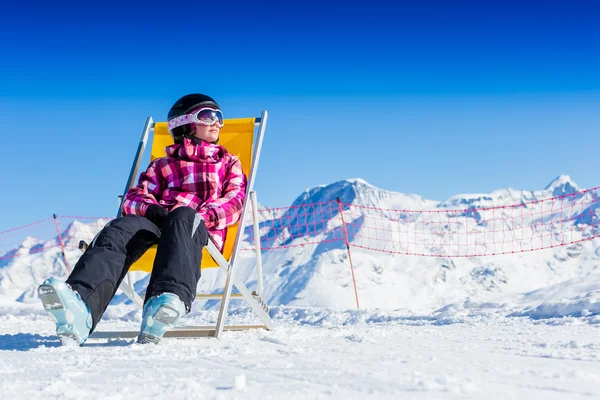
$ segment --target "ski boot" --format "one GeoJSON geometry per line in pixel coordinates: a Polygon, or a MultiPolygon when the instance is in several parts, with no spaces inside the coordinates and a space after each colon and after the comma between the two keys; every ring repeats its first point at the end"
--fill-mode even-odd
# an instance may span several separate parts
{"type": "Polygon", "coordinates": [[[179,298],[176,294],[170,293],[164,293],[153,297],[146,302],[143,311],[141,329],[137,341],[139,343],[152,343],[157,344],[161,339],[166,331],[174,327],[186,312],[184,303],[179,298]]]}
{"type": "Polygon", "coordinates": [[[45,309],[57,324],[56,333],[64,346],[75,346],[82,345],[88,338],[92,325],[92,315],[88,305],[83,301],[78,293],[72,290],[70,286],[66,283],[54,278],[48,278],[43,284],[38,287],[38,293],[45,309]]]}

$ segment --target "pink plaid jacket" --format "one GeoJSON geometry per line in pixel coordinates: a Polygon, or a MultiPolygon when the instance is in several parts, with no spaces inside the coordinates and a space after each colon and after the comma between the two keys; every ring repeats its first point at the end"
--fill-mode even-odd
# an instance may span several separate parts
{"type": "Polygon", "coordinates": [[[158,204],[170,211],[181,206],[187,206],[196,210],[203,218],[208,231],[219,249],[222,250],[225,240],[228,226],[237,222],[241,216],[247,181],[238,158],[228,153],[223,146],[203,142],[196,144],[186,137],[183,144],[174,144],[166,148],[166,157],[154,159],[145,172],[141,174],[137,185],[128,191],[123,202],[122,211],[124,215],[131,214],[144,216],[149,205],[158,204]]]}

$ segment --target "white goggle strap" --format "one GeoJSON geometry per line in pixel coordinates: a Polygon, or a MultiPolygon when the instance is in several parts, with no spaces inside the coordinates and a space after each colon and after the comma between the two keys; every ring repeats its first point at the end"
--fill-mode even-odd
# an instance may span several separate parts
{"type": "Polygon", "coordinates": [[[169,130],[173,130],[173,129],[184,125],[193,123],[195,115],[190,114],[186,114],[175,118],[168,121],[168,128],[169,130]]]}

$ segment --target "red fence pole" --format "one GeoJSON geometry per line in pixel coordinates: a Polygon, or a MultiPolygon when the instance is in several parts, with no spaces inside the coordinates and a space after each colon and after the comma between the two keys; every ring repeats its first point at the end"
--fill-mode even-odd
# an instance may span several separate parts
{"type": "Polygon", "coordinates": [[[61,248],[62,250],[62,254],[66,268],[69,274],[71,273],[70,269],[65,253],[65,249],[62,237],[60,231],[56,214],[53,214],[56,230],[58,234],[59,239],[61,248]]]}
{"type": "Polygon", "coordinates": [[[350,249],[349,245],[348,236],[344,219],[342,206],[339,197],[337,198],[338,206],[339,210],[342,221],[342,225],[344,233],[345,242],[347,247],[348,256],[350,264],[352,276],[354,287],[356,301],[357,309],[359,309],[359,302],[356,283],[350,249]]]}

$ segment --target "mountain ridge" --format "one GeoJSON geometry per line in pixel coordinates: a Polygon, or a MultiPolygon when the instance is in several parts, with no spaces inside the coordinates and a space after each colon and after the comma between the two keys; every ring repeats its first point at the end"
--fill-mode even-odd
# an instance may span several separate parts
{"type": "MultiPolygon", "coordinates": [[[[261,237],[271,237],[286,248],[263,250],[264,290],[263,298],[272,305],[317,306],[339,308],[355,308],[351,267],[355,273],[359,298],[362,307],[404,309],[408,312],[433,312],[447,305],[467,300],[484,302],[499,296],[516,296],[570,280],[576,280],[600,267],[600,239],[595,239],[556,248],[527,253],[490,257],[451,258],[445,257],[434,258],[382,253],[354,246],[355,236],[350,237],[352,265],[344,242],[327,236],[339,229],[340,223],[336,213],[319,221],[319,229],[310,230],[316,218],[300,206],[339,199],[344,203],[384,209],[432,210],[454,206],[466,207],[501,206],[526,198],[538,199],[544,196],[571,194],[579,187],[565,174],[553,179],[543,190],[523,191],[502,188],[486,195],[456,195],[443,202],[428,200],[418,195],[387,191],[372,185],[360,178],[353,178],[311,188],[300,194],[291,206],[280,211],[262,213],[261,237]],[[294,220],[299,226],[290,228],[282,225],[294,220]],[[289,229],[296,229],[291,236],[289,229]]],[[[16,251],[21,255],[0,268],[0,299],[25,302],[38,301],[33,288],[50,275],[67,278],[57,238],[41,243],[29,237],[16,251]]],[[[85,224],[74,220],[62,234],[66,245],[75,247],[81,238],[89,242],[108,220],[100,220],[85,224]]],[[[240,251],[238,273],[251,289],[256,289],[254,252],[240,251]]],[[[217,270],[204,270],[198,288],[200,292],[222,291],[225,276],[217,270]]],[[[77,248],[69,248],[64,252],[70,265],[74,266],[81,253],[77,248]]],[[[143,293],[143,281],[148,275],[134,273],[135,287],[143,293]]],[[[251,221],[249,217],[244,237],[246,246],[250,246],[251,221]]],[[[216,307],[216,302],[207,302],[202,307],[216,307]]],[[[122,296],[118,296],[114,302],[128,301],[122,296]]],[[[361,227],[354,233],[361,236],[361,227]]]]}

